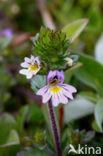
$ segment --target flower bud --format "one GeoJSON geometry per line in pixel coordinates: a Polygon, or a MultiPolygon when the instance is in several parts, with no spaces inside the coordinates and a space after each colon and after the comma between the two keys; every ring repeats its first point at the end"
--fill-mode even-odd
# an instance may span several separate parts
{"type": "Polygon", "coordinates": [[[70,67],[73,65],[73,60],[72,59],[67,57],[67,58],[64,59],[67,61],[67,66],[70,67]]]}

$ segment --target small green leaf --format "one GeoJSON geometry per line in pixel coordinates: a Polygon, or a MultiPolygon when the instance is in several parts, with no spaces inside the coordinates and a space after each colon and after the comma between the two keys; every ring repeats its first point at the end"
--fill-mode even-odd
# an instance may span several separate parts
{"type": "Polygon", "coordinates": [[[67,38],[71,38],[72,39],[71,43],[74,42],[74,41],[80,34],[84,29],[86,26],[88,22],[88,19],[79,19],[81,20],[77,20],[69,24],[62,29],[62,32],[66,32],[66,36],[67,38]]]}
{"type": "Polygon", "coordinates": [[[34,79],[32,79],[31,84],[31,88],[33,89],[34,93],[36,93],[38,89],[39,89],[45,86],[46,84],[46,76],[44,76],[36,75],[34,79]]]}
{"type": "Polygon", "coordinates": [[[96,122],[100,130],[100,132],[103,132],[102,124],[103,122],[103,100],[100,100],[97,104],[95,108],[95,116],[96,122]]]}
{"type": "Polygon", "coordinates": [[[94,120],[92,124],[92,127],[95,131],[100,132],[100,129],[97,124],[95,120],[94,120]]]}
{"type": "Polygon", "coordinates": [[[1,147],[6,147],[14,145],[16,145],[20,144],[19,136],[18,135],[16,131],[15,130],[11,130],[9,134],[8,138],[5,144],[1,145],[0,146],[1,147]]]}

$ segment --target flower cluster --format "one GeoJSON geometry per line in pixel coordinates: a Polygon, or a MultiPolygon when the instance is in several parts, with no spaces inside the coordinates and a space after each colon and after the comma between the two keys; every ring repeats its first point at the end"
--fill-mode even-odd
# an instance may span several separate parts
{"type": "MultiPolygon", "coordinates": [[[[45,103],[47,103],[51,98],[53,106],[58,106],[58,104],[63,103],[61,104],[66,104],[68,103],[68,99],[69,97],[72,101],[73,97],[72,94],[77,92],[75,91],[77,91],[75,87],[72,86],[67,84],[63,84],[64,80],[64,73],[65,72],[56,70],[54,71],[50,70],[50,71],[47,77],[47,85],[42,88],[38,90],[36,94],[42,96],[43,98],[42,102],[45,103]]],[[[21,67],[25,68],[26,69],[22,69],[18,72],[21,74],[26,75],[27,80],[28,79],[29,79],[33,78],[31,77],[37,74],[41,68],[41,63],[39,57],[33,58],[35,57],[31,55],[31,58],[25,57],[25,60],[22,64],[21,62],[21,67]]]]}
{"type": "Polygon", "coordinates": [[[32,54],[30,58],[26,57],[24,58],[24,62],[20,65],[24,68],[19,71],[20,74],[26,75],[26,79],[30,79],[38,73],[40,74],[41,69],[43,74],[44,70],[42,68],[42,64],[44,65],[45,71],[49,72],[48,71],[48,69],[50,69],[49,73],[47,77],[47,84],[43,87],[38,88],[37,93],[35,94],[42,96],[42,101],[43,103],[47,103],[50,99],[52,102],[53,106],[57,106],[61,103],[63,104],[67,104],[68,102],[68,98],[72,100],[73,98],[73,93],[76,93],[76,88],[72,86],[67,84],[63,84],[64,80],[64,74],[63,70],[64,66],[70,67],[73,65],[73,60],[64,53],[66,50],[68,46],[70,40],[68,40],[65,38],[65,34],[58,32],[57,33],[50,30],[47,30],[41,29],[41,34],[37,35],[34,41],[34,48],[36,53],[36,57],[35,58],[32,54]],[[65,62],[66,62],[66,66],[65,66],[65,62]],[[54,37],[54,42],[53,40],[54,37]],[[56,52],[57,49],[57,54],[56,52]],[[64,62],[63,64],[61,63],[64,62]],[[49,50],[50,48],[50,52],[49,50]],[[48,53],[48,57],[47,55],[48,53]],[[59,65],[59,69],[58,67],[59,65]]]}

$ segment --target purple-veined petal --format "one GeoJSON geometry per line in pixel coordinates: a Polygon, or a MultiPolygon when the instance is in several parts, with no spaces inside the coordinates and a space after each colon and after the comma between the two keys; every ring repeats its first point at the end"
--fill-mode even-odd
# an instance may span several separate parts
{"type": "Polygon", "coordinates": [[[53,74],[54,75],[52,70],[50,70],[47,78],[47,82],[49,85],[49,81],[53,78],[53,74]]]}
{"type": "Polygon", "coordinates": [[[58,70],[57,72],[57,76],[60,80],[61,82],[59,83],[63,83],[64,81],[64,73],[61,69],[60,73],[58,70]]]}
{"type": "Polygon", "coordinates": [[[21,62],[21,67],[28,68],[29,68],[30,64],[26,63],[28,62],[23,62],[22,64],[21,62]]]}
{"type": "Polygon", "coordinates": [[[63,88],[62,87],[62,91],[65,96],[73,100],[73,98],[72,93],[63,88]]]}
{"type": "Polygon", "coordinates": [[[35,63],[35,59],[33,55],[31,55],[31,64],[33,65],[35,63]]]}
{"type": "Polygon", "coordinates": [[[56,76],[58,77],[59,80],[60,78],[60,83],[63,83],[64,79],[64,72],[62,71],[59,72],[58,70],[53,70],[55,71],[50,70],[50,71],[47,78],[47,83],[50,83],[48,82],[56,76]]]}
{"type": "Polygon", "coordinates": [[[61,102],[59,102],[59,98],[57,94],[53,94],[52,97],[52,105],[56,107],[57,106],[59,106],[57,105],[61,102]]]}
{"type": "Polygon", "coordinates": [[[62,87],[68,91],[72,93],[76,93],[77,91],[77,89],[71,85],[65,84],[63,84],[62,87]]]}
{"type": "Polygon", "coordinates": [[[39,95],[43,96],[48,90],[48,86],[46,86],[42,87],[42,88],[38,90],[36,94],[39,95]]]}
{"type": "Polygon", "coordinates": [[[25,62],[30,63],[31,63],[31,59],[27,57],[24,58],[25,62]]]}
{"type": "Polygon", "coordinates": [[[60,103],[65,104],[69,103],[68,102],[68,99],[64,96],[62,92],[59,92],[59,97],[60,103]]]}
{"type": "Polygon", "coordinates": [[[42,101],[43,103],[47,103],[51,97],[51,94],[49,90],[47,90],[47,92],[41,97],[43,98],[42,101]]]}
{"type": "Polygon", "coordinates": [[[39,66],[41,63],[39,57],[36,57],[35,60],[38,64],[39,66]]]}

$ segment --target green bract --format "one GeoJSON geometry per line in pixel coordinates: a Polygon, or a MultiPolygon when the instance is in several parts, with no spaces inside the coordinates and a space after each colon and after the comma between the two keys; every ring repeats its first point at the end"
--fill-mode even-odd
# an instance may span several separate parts
{"type": "Polygon", "coordinates": [[[55,69],[63,69],[65,67],[66,63],[65,58],[69,55],[66,53],[71,41],[71,39],[70,38],[66,38],[66,34],[63,32],[59,31],[55,31],[45,28],[41,28],[40,33],[36,33],[38,34],[34,37],[33,42],[34,46],[33,47],[33,52],[35,56],[40,56],[45,65],[49,67],[54,70],[55,69]]]}

